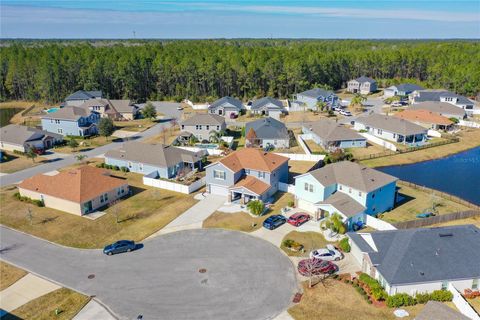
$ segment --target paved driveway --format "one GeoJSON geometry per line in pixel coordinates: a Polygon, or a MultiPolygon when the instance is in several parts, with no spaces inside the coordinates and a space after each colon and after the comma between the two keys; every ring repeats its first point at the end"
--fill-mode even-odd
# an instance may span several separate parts
{"type": "Polygon", "coordinates": [[[209,229],[182,231],[160,236],[144,243],[144,248],[127,254],[121,254],[109,257],[102,254],[101,250],[84,250],[62,247],[0,226],[1,237],[0,258],[22,268],[42,275],[65,286],[89,295],[94,295],[122,319],[134,319],[141,313],[145,319],[272,319],[289,307],[294,293],[297,289],[294,267],[288,258],[276,248],[267,242],[243,233],[216,229],[209,229]],[[207,269],[203,274],[198,271],[203,268],[207,269]],[[88,275],[95,275],[94,279],[88,279],[88,275]]]}

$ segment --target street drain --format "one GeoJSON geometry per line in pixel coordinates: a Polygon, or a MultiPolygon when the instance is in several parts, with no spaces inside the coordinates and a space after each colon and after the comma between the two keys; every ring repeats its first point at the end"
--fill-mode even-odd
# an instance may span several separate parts
{"type": "Polygon", "coordinates": [[[207,269],[203,268],[202,268],[198,270],[200,274],[201,273],[206,273],[207,269]]]}
{"type": "Polygon", "coordinates": [[[89,274],[91,275],[87,275],[89,276],[86,278],[91,279],[95,278],[95,275],[93,274],[89,274]]]}

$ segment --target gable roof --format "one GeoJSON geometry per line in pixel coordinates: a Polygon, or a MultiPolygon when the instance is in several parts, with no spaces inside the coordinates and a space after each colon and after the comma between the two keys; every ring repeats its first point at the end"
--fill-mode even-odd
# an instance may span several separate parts
{"type": "Polygon", "coordinates": [[[447,118],[436,113],[424,109],[410,110],[408,109],[397,113],[393,116],[403,119],[411,121],[417,121],[423,123],[442,125],[446,125],[447,126],[453,124],[453,122],[447,118]]]}
{"type": "Polygon", "coordinates": [[[422,109],[431,111],[440,114],[457,115],[455,116],[464,117],[465,113],[464,109],[455,106],[449,103],[437,101],[425,101],[413,105],[409,108],[412,110],[417,110],[422,109]]]}
{"type": "Polygon", "coordinates": [[[71,169],[63,171],[53,176],[39,174],[25,180],[17,187],[78,203],[83,203],[111,190],[127,184],[126,180],[110,176],[109,172],[105,170],[86,165],[75,169],[71,169]]]}
{"type": "Polygon", "coordinates": [[[230,189],[244,188],[258,195],[262,195],[263,194],[271,188],[272,187],[268,184],[252,176],[247,175],[237,181],[234,186],[230,187],[230,189]]]}
{"type": "Polygon", "coordinates": [[[314,88],[300,93],[300,95],[302,95],[310,97],[317,99],[320,97],[327,97],[334,94],[332,91],[319,88],[314,88]]]}
{"type": "Polygon", "coordinates": [[[225,118],[221,116],[215,114],[203,113],[197,113],[197,114],[181,122],[181,125],[185,125],[189,126],[196,125],[221,125],[225,124],[225,118]]]}
{"type": "Polygon", "coordinates": [[[245,132],[249,133],[252,128],[256,134],[256,138],[265,139],[289,139],[289,134],[285,124],[277,120],[270,117],[265,117],[267,118],[263,118],[250,122],[246,123],[245,128],[245,132]]]}
{"type": "Polygon", "coordinates": [[[102,91],[95,90],[93,91],[79,90],[69,95],[65,100],[65,101],[78,100],[85,100],[97,98],[101,98],[102,96],[102,91]]]}
{"type": "MultiPolygon", "coordinates": [[[[253,110],[261,108],[267,105],[268,104],[272,104],[274,109],[283,109],[283,105],[282,102],[276,99],[269,97],[263,97],[263,98],[253,101],[251,108],[253,110]]],[[[268,108],[272,108],[271,106],[268,108]]]]}
{"type": "Polygon", "coordinates": [[[42,139],[47,136],[50,136],[58,140],[63,138],[61,134],[52,133],[42,130],[25,126],[11,124],[0,128],[0,141],[14,144],[18,145],[22,145],[29,141],[42,139]]]}
{"type": "Polygon", "coordinates": [[[471,320],[467,317],[461,313],[455,310],[444,303],[436,301],[428,301],[419,313],[415,316],[415,320],[471,320]]]}
{"type": "Polygon", "coordinates": [[[77,120],[82,117],[88,117],[91,113],[91,111],[86,108],[82,107],[72,106],[67,106],[62,108],[61,108],[55,112],[42,116],[42,119],[48,119],[69,120],[77,120]]]}
{"type": "Polygon", "coordinates": [[[222,159],[217,162],[222,164],[231,170],[237,172],[243,169],[249,169],[267,172],[272,172],[285,163],[288,162],[289,158],[272,153],[265,152],[259,149],[251,148],[244,148],[246,149],[241,149],[234,152],[222,159]]]}
{"type": "Polygon", "coordinates": [[[394,85],[386,89],[395,88],[399,91],[408,92],[412,92],[416,90],[421,90],[425,89],[421,86],[415,84],[409,83],[402,83],[404,84],[394,85]]]}
{"type": "Polygon", "coordinates": [[[217,100],[210,105],[208,109],[214,109],[218,107],[228,103],[229,104],[236,108],[237,110],[241,110],[243,107],[243,105],[241,101],[235,98],[229,96],[225,96],[217,100]]]}
{"type": "Polygon", "coordinates": [[[106,158],[111,158],[128,161],[137,162],[163,168],[173,166],[181,162],[185,162],[194,163],[201,160],[206,153],[205,151],[194,152],[180,148],[159,144],[147,144],[135,141],[131,141],[123,144],[123,146],[119,149],[108,151],[105,155],[106,158]]]}
{"type": "Polygon", "coordinates": [[[318,204],[326,204],[331,205],[347,217],[352,217],[359,213],[364,212],[366,208],[348,195],[342,192],[337,191],[323,201],[315,203],[318,204]]]}
{"type": "Polygon", "coordinates": [[[417,94],[414,98],[415,102],[434,101],[439,101],[443,97],[450,97],[457,98],[458,100],[457,105],[458,103],[465,104],[474,104],[469,99],[465,97],[449,91],[445,90],[428,89],[426,90],[419,90],[418,89],[417,94]]]}
{"type": "Polygon", "coordinates": [[[360,164],[348,161],[342,161],[330,164],[318,169],[317,169],[296,177],[297,178],[307,175],[311,175],[313,177],[323,185],[326,186],[338,183],[348,186],[360,191],[369,192],[377,189],[385,185],[398,180],[396,177],[386,174],[382,172],[365,166],[360,164]]]}
{"type": "Polygon", "coordinates": [[[308,125],[308,129],[319,137],[326,142],[331,141],[354,140],[366,140],[366,138],[362,136],[355,131],[331,120],[326,119],[315,122],[308,125]]]}
{"type": "Polygon", "coordinates": [[[406,120],[390,116],[382,115],[373,113],[369,115],[357,118],[355,121],[363,124],[370,127],[381,129],[391,132],[403,135],[408,135],[424,133],[428,130],[423,127],[406,120]]]}
{"type": "Polygon", "coordinates": [[[127,99],[123,99],[121,100],[107,100],[111,103],[109,104],[120,113],[129,113],[133,111],[136,107],[132,104],[131,100],[127,99]]]}
{"type": "Polygon", "coordinates": [[[480,254],[480,229],[472,224],[446,227],[409,229],[371,232],[368,236],[374,244],[375,248],[369,245],[362,234],[349,233],[347,234],[369,257],[378,270],[388,283],[396,285],[447,280],[480,278],[480,254]]]}
{"type": "Polygon", "coordinates": [[[355,79],[353,79],[360,83],[366,83],[364,82],[372,83],[376,83],[376,80],[373,79],[369,77],[364,76],[360,76],[362,77],[359,77],[355,79]]]}

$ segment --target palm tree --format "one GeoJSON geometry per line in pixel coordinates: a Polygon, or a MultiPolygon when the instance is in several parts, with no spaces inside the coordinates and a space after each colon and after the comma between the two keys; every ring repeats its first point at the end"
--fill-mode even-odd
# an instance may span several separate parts
{"type": "Polygon", "coordinates": [[[364,95],[358,94],[356,94],[352,99],[349,105],[353,112],[354,111],[362,110],[363,108],[363,104],[367,99],[364,95]]]}
{"type": "Polygon", "coordinates": [[[328,108],[328,104],[326,102],[322,101],[318,101],[316,105],[319,111],[324,112],[328,108]]]}
{"type": "Polygon", "coordinates": [[[218,143],[220,139],[221,135],[221,133],[217,131],[212,130],[209,134],[209,141],[213,143],[218,143]]]}
{"type": "Polygon", "coordinates": [[[321,223],[321,227],[329,229],[337,233],[344,234],[346,231],[346,227],[343,221],[343,218],[339,213],[335,212],[331,214],[327,214],[325,218],[321,223]]]}
{"type": "Polygon", "coordinates": [[[262,214],[264,210],[264,203],[260,200],[254,200],[247,203],[247,207],[253,215],[254,215],[258,216],[262,214]]]}

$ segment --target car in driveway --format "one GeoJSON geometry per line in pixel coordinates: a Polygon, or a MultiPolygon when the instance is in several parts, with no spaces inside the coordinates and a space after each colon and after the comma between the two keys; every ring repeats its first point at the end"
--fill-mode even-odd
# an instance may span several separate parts
{"type": "Polygon", "coordinates": [[[297,269],[300,274],[304,276],[320,275],[325,274],[332,274],[339,270],[338,266],[333,263],[329,261],[318,259],[312,258],[308,258],[310,259],[305,259],[301,260],[298,264],[297,269]]]}
{"type": "Polygon", "coordinates": [[[103,252],[103,253],[107,255],[111,255],[119,253],[128,252],[135,250],[136,246],[135,242],[130,240],[121,240],[114,243],[108,245],[104,247],[103,252]]]}
{"type": "Polygon", "coordinates": [[[284,216],[280,215],[273,215],[269,217],[263,222],[263,227],[267,228],[265,229],[273,230],[286,223],[287,219],[284,216]]]}
{"type": "Polygon", "coordinates": [[[339,251],[333,246],[333,245],[329,244],[324,248],[322,248],[314,250],[310,253],[310,258],[321,259],[319,260],[336,261],[340,260],[343,258],[343,254],[339,251]]]}
{"type": "Polygon", "coordinates": [[[339,112],[341,115],[348,116],[352,116],[351,112],[347,110],[342,110],[339,112]]]}
{"type": "Polygon", "coordinates": [[[310,220],[312,218],[307,213],[299,212],[300,213],[296,213],[289,217],[288,221],[287,222],[292,225],[297,227],[310,220]]]}

